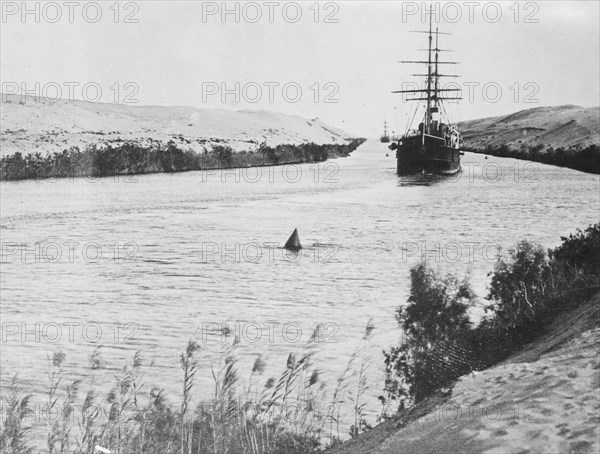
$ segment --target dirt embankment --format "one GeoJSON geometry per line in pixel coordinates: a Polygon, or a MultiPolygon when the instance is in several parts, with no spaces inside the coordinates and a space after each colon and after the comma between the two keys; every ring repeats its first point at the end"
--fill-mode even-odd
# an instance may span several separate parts
{"type": "Polygon", "coordinates": [[[575,310],[563,313],[554,321],[543,336],[500,364],[486,370],[461,377],[451,389],[441,391],[409,410],[382,424],[358,438],[329,451],[338,454],[463,453],[600,453],[600,360],[598,353],[600,346],[600,293],[575,310]]]}

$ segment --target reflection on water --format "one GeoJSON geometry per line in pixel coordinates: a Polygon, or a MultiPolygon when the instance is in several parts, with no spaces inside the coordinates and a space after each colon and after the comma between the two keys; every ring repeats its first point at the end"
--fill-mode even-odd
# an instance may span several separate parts
{"type": "Polygon", "coordinates": [[[398,176],[398,187],[421,186],[431,186],[440,182],[447,181],[455,181],[460,180],[462,175],[460,171],[453,175],[438,175],[430,173],[422,172],[411,175],[406,175],[398,176]]]}
{"type": "Polygon", "coordinates": [[[395,159],[385,156],[385,145],[370,140],[350,157],[326,163],[219,172],[196,172],[92,180],[2,183],[2,381],[4,385],[17,372],[29,391],[41,393],[46,388],[47,355],[60,349],[66,353],[70,378],[93,373],[87,366],[89,356],[99,344],[107,367],[95,375],[95,382],[108,387],[115,373],[139,348],[155,365],[147,370],[147,380],[166,389],[171,396],[180,395],[179,353],[194,335],[204,347],[198,389],[209,391],[212,379],[210,369],[224,348],[223,323],[243,336],[237,349],[243,376],[259,353],[268,364],[264,379],[283,370],[288,353],[302,351],[316,326],[325,327],[315,356],[326,380],[334,387],[370,318],[375,326],[370,349],[373,358],[370,409],[376,413],[381,387],[382,350],[397,342],[400,335],[393,315],[396,307],[406,301],[409,266],[424,258],[444,270],[462,275],[468,272],[480,296],[484,294],[487,272],[493,268],[494,251],[528,237],[549,247],[558,244],[561,235],[598,221],[599,177],[540,164],[524,173],[524,161],[465,154],[462,173],[444,178],[422,175],[400,178],[395,175],[395,159]],[[305,248],[295,255],[281,248],[295,227],[305,248]]]}

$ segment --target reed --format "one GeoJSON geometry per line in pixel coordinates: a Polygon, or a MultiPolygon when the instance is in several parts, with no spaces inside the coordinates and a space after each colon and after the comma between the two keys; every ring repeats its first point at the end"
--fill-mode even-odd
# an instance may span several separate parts
{"type": "Polygon", "coordinates": [[[93,454],[96,445],[101,439],[106,430],[106,426],[102,425],[101,418],[103,414],[102,409],[97,400],[97,394],[94,389],[95,381],[95,373],[104,368],[105,365],[100,352],[100,347],[96,347],[91,355],[89,367],[92,372],[91,379],[91,383],[80,408],[75,412],[73,412],[73,425],[77,427],[76,433],[74,454],[93,454]]]}
{"type": "Polygon", "coordinates": [[[186,419],[188,407],[191,400],[194,378],[199,366],[199,359],[198,352],[201,346],[196,342],[189,339],[185,353],[180,354],[180,360],[181,366],[184,376],[183,380],[182,401],[180,411],[180,439],[181,453],[190,452],[189,448],[186,452],[186,446],[191,446],[190,439],[191,434],[189,432],[186,419]]]}
{"type": "Polygon", "coordinates": [[[45,431],[44,444],[32,434],[32,426],[29,422],[31,396],[21,396],[16,376],[10,392],[5,395],[7,411],[3,416],[0,438],[0,453],[21,454],[36,452],[86,454],[96,454],[96,447],[101,446],[116,454],[191,454],[200,453],[223,454],[301,454],[314,452],[339,439],[340,412],[331,411],[347,400],[350,380],[357,377],[351,398],[354,403],[355,425],[364,429],[363,414],[367,370],[366,362],[358,368],[356,358],[367,360],[358,346],[337,386],[332,399],[326,409],[327,389],[314,360],[318,345],[318,331],[314,332],[306,346],[298,353],[289,355],[281,372],[275,376],[264,377],[267,365],[260,355],[256,357],[245,381],[238,370],[237,339],[225,343],[218,361],[210,367],[213,379],[212,398],[210,402],[199,402],[196,381],[202,358],[200,344],[192,338],[179,356],[182,378],[182,384],[179,404],[168,402],[162,390],[147,385],[144,372],[150,365],[145,363],[139,350],[115,375],[113,384],[107,392],[100,392],[96,374],[106,374],[109,369],[98,348],[90,356],[88,389],[79,397],[82,381],[69,382],[66,378],[66,356],[59,352],[49,358],[48,387],[45,401],[49,414],[62,408],[62,415],[39,427],[45,431]],[[331,419],[335,420],[337,433],[328,437],[324,430],[331,419]]]}
{"type": "Polygon", "coordinates": [[[77,397],[80,380],[76,380],[65,387],[64,398],[59,392],[59,387],[64,380],[64,363],[66,356],[61,352],[57,352],[53,354],[52,358],[48,358],[50,367],[48,374],[49,381],[48,394],[48,402],[44,409],[46,416],[46,421],[48,426],[47,439],[48,453],[52,454],[56,452],[62,454],[70,452],[72,426],[72,415],[77,397]],[[53,418],[54,413],[57,417],[53,418]]]}
{"type": "MultiPolygon", "coordinates": [[[[357,348],[355,358],[360,357],[361,361],[357,371],[355,371],[356,380],[354,390],[349,392],[349,399],[353,406],[354,423],[350,429],[350,437],[355,438],[363,432],[371,428],[366,419],[365,410],[366,403],[364,397],[368,389],[368,372],[371,362],[371,358],[367,350],[363,348],[359,351],[360,344],[357,348]]],[[[371,319],[366,326],[362,341],[366,342],[370,337],[374,328],[371,319]]]]}
{"type": "Polygon", "coordinates": [[[29,434],[33,428],[26,422],[32,412],[30,405],[31,395],[22,396],[18,381],[16,374],[11,381],[9,387],[5,389],[0,430],[0,452],[8,454],[29,454],[34,452],[34,448],[30,445],[29,434]]]}

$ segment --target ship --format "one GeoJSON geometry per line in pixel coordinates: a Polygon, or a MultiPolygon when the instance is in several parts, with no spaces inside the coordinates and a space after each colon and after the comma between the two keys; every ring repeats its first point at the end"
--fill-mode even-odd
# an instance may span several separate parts
{"type": "Polygon", "coordinates": [[[383,143],[388,143],[390,142],[390,138],[387,131],[387,123],[385,119],[384,121],[384,130],[383,134],[380,138],[380,141],[383,143]]]}
{"type": "Polygon", "coordinates": [[[427,64],[427,74],[412,74],[418,76],[427,77],[422,89],[392,91],[392,93],[411,94],[418,94],[419,97],[408,98],[409,101],[418,101],[424,104],[425,112],[417,129],[410,129],[413,124],[408,124],[408,129],[406,133],[392,142],[388,148],[396,151],[397,167],[397,175],[404,176],[419,173],[446,174],[454,174],[460,170],[462,140],[460,132],[447,118],[446,112],[443,101],[462,99],[457,96],[445,96],[446,93],[460,91],[460,87],[443,89],[438,85],[441,77],[459,77],[453,74],[439,74],[438,66],[444,64],[457,64],[457,62],[439,61],[439,53],[447,50],[439,48],[439,35],[448,35],[450,34],[432,30],[432,14],[429,14],[429,31],[420,31],[416,33],[428,33],[429,39],[428,49],[421,49],[428,52],[428,61],[401,61],[401,63],[427,64]]]}

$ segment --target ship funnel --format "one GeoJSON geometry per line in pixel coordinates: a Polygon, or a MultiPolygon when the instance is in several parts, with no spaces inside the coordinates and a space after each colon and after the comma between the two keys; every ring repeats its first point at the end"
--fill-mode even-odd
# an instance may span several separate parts
{"type": "Polygon", "coordinates": [[[290,250],[297,251],[301,249],[302,249],[301,243],[300,242],[298,233],[297,228],[295,228],[292,234],[289,238],[285,244],[284,248],[290,250]]]}

